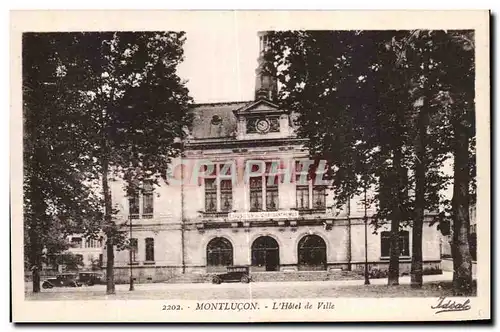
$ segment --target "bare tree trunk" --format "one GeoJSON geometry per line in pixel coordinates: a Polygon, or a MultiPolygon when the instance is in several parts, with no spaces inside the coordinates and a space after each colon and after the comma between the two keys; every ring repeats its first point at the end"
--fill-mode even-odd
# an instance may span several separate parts
{"type": "Polygon", "coordinates": [[[30,263],[32,274],[32,280],[33,292],[36,293],[40,292],[40,258],[41,254],[39,237],[36,227],[31,227],[29,233],[31,250],[30,255],[30,263]]]}
{"type": "Polygon", "coordinates": [[[416,210],[416,216],[413,222],[412,245],[412,251],[411,274],[411,288],[421,288],[423,284],[423,268],[422,247],[422,243],[423,223],[424,215],[423,210],[419,206],[416,210]]]}
{"type": "Polygon", "coordinates": [[[395,216],[391,221],[390,244],[390,256],[388,276],[388,285],[390,286],[395,285],[399,285],[399,255],[400,251],[399,244],[399,218],[395,216]]]}
{"type": "Polygon", "coordinates": [[[352,228],[351,221],[351,216],[350,218],[351,210],[350,203],[351,197],[349,196],[347,203],[347,217],[348,227],[347,232],[348,230],[347,249],[347,255],[348,265],[347,270],[350,271],[352,270],[352,263],[351,265],[352,257],[352,235],[351,226],[352,228]]]}
{"type": "Polygon", "coordinates": [[[397,147],[394,151],[394,156],[393,161],[395,173],[397,178],[396,199],[398,206],[393,207],[390,235],[390,255],[388,277],[388,286],[399,285],[399,257],[400,253],[399,242],[400,231],[399,229],[402,216],[402,205],[403,179],[403,168],[401,164],[402,162],[402,154],[401,147],[397,147]]]}
{"type": "MultiPolygon", "coordinates": [[[[29,179],[30,183],[29,197],[30,196],[32,212],[30,218],[30,226],[28,234],[30,241],[30,247],[29,258],[32,275],[32,289],[35,294],[41,291],[40,284],[41,279],[40,275],[42,255],[42,240],[40,236],[45,223],[46,213],[46,206],[45,204],[42,190],[43,186],[38,177],[33,176],[29,179]]],[[[39,169],[41,166],[39,162],[43,157],[40,155],[40,151],[36,149],[33,164],[34,170],[39,169]]],[[[40,174],[35,171],[31,174],[40,174]]]]}
{"type": "Polygon", "coordinates": [[[111,238],[108,238],[107,243],[106,251],[107,255],[106,274],[107,278],[107,282],[106,293],[109,294],[115,294],[114,272],[114,247],[113,242],[111,238]]]}
{"type": "Polygon", "coordinates": [[[428,119],[427,108],[428,99],[426,95],[424,107],[421,108],[418,115],[417,136],[415,143],[416,152],[415,175],[416,186],[415,207],[415,217],[413,221],[412,242],[411,282],[411,288],[421,288],[423,284],[423,269],[422,242],[423,226],[425,214],[425,200],[426,178],[426,167],[427,163],[426,158],[426,136],[428,119]]]}
{"type": "Polygon", "coordinates": [[[108,182],[108,162],[106,154],[103,158],[103,175],[102,182],[104,194],[105,216],[105,225],[108,229],[107,235],[106,246],[107,261],[106,264],[106,277],[107,281],[106,294],[115,294],[114,271],[114,246],[113,235],[111,232],[112,214],[112,205],[108,182]]]}
{"type": "Polygon", "coordinates": [[[425,195],[425,165],[422,160],[417,161],[416,170],[416,190],[415,213],[415,219],[413,220],[412,243],[411,281],[411,288],[421,288],[423,283],[423,269],[422,246],[422,238],[424,217],[425,195]]]}
{"type": "Polygon", "coordinates": [[[454,265],[453,286],[455,295],[470,295],[472,292],[472,260],[470,252],[469,243],[470,222],[469,217],[469,171],[468,167],[469,151],[469,142],[466,128],[457,121],[454,127],[455,140],[454,155],[454,177],[453,200],[453,261],[454,265]]]}

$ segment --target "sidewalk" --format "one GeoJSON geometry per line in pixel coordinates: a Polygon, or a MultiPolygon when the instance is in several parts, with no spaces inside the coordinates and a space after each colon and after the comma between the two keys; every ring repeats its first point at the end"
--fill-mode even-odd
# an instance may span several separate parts
{"type": "MultiPolygon", "coordinates": [[[[164,283],[155,283],[135,284],[135,290],[157,290],[180,289],[200,289],[215,288],[220,289],[243,288],[249,288],[258,289],[265,288],[286,287],[298,288],[315,286],[321,288],[342,287],[357,286],[364,285],[364,279],[359,280],[340,280],[318,281],[303,281],[269,282],[252,282],[248,284],[238,283],[223,283],[219,285],[208,283],[182,283],[178,284],[164,283]]],[[[101,291],[106,289],[106,285],[95,285],[90,287],[86,286],[75,288],[68,287],[51,289],[50,292],[76,292],[101,291]]],[[[437,275],[431,275],[423,277],[424,284],[432,282],[451,281],[453,276],[452,272],[443,272],[443,274],[437,275]]],[[[381,278],[379,279],[370,279],[370,285],[387,285],[387,278],[381,278]]],[[[410,276],[404,276],[399,278],[399,283],[402,285],[410,284],[410,276]]],[[[128,284],[119,284],[115,286],[117,291],[126,291],[130,288],[128,284]]],[[[26,283],[24,290],[31,291],[31,283],[26,283]]]]}

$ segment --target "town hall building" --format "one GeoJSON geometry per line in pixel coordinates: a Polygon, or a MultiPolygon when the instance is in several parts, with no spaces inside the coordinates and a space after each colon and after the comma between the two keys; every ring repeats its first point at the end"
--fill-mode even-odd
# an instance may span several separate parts
{"type": "MultiPolygon", "coordinates": [[[[303,271],[328,274],[337,271],[350,271],[361,274],[366,260],[370,269],[386,270],[389,262],[389,224],[375,231],[370,225],[370,216],[374,214],[374,206],[365,209],[361,197],[356,197],[342,209],[336,209],[333,191],[318,179],[318,171],[312,175],[308,167],[319,165],[310,163],[304,139],[298,137],[293,114],[272,102],[277,92],[277,83],[275,78],[265,73],[262,53],[265,45],[265,34],[260,34],[261,54],[256,72],[255,100],[192,105],[193,125],[185,144],[182,156],[172,162],[170,178],[155,186],[144,184],[144,190],[135,197],[127,197],[120,179],[111,179],[110,185],[114,207],[119,211],[116,219],[131,222],[130,233],[131,248],[115,252],[115,279],[119,282],[128,282],[131,270],[135,280],[142,282],[168,281],[177,278],[202,278],[215,272],[224,271],[228,265],[248,265],[252,274],[299,274],[303,271]]],[[[423,250],[424,270],[440,271],[440,234],[435,225],[431,227],[426,223],[423,230],[423,250]]],[[[411,227],[400,233],[401,272],[408,274],[411,262],[411,227]]]]}

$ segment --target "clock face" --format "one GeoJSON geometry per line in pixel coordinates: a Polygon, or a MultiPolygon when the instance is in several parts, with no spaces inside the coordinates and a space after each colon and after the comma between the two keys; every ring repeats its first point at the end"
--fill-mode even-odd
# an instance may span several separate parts
{"type": "Polygon", "coordinates": [[[266,120],[257,120],[256,124],[256,128],[259,132],[263,133],[268,131],[270,127],[270,125],[268,121],[266,120]]]}

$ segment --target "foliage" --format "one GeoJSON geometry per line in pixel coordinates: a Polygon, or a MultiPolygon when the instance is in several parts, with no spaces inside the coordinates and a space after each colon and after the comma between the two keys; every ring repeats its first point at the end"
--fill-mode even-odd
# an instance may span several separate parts
{"type": "Polygon", "coordinates": [[[65,271],[76,271],[85,265],[84,264],[82,259],[79,255],[69,252],[63,252],[63,253],[56,255],[52,261],[53,267],[56,268],[61,265],[64,266],[65,271]]]}
{"type": "Polygon", "coordinates": [[[91,261],[91,270],[94,271],[100,271],[102,268],[102,261],[100,259],[96,258],[92,258],[91,261]]]}
{"type": "MultiPolygon", "coordinates": [[[[282,106],[298,114],[299,136],[310,139],[306,144],[313,158],[327,159],[329,165],[337,206],[341,207],[365,188],[374,188],[377,211],[371,223],[376,229],[387,220],[391,220],[391,274],[397,279],[397,263],[399,255],[397,236],[400,228],[423,218],[423,210],[435,211],[449,206],[441,191],[450,184],[450,177],[443,173],[442,167],[452,154],[457,131],[453,126],[459,95],[469,97],[474,94],[473,84],[458,84],[464,74],[467,82],[475,77],[469,59],[473,49],[473,36],[463,31],[416,31],[290,31],[270,33],[271,46],[267,55],[272,72],[276,73],[281,85],[279,100],[282,106]]],[[[462,101],[462,109],[473,110],[473,98],[462,101]]],[[[473,111],[464,120],[467,128],[474,128],[473,111]]],[[[470,133],[470,150],[474,152],[474,134],[470,133]]],[[[475,172],[475,161],[469,159],[471,175],[475,172]]],[[[474,181],[471,181],[470,192],[475,192],[474,181]]],[[[421,236],[416,235],[416,242],[421,244],[421,236]]]]}
{"type": "MultiPolygon", "coordinates": [[[[25,127],[29,136],[25,137],[25,203],[27,218],[36,222],[26,223],[33,233],[51,229],[52,225],[62,222],[69,226],[64,230],[78,230],[95,239],[98,231],[104,231],[109,248],[121,247],[125,240],[122,221],[114,220],[107,176],[112,173],[127,180],[150,178],[155,184],[165,172],[168,164],[180,151],[185,126],[189,123],[188,106],[191,100],[184,84],[176,74],[176,68],[183,58],[184,32],[103,32],[99,33],[38,33],[25,35],[23,60],[25,95],[25,127]],[[30,205],[42,205],[37,209],[30,209],[30,205]]],[[[112,265],[113,257],[108,257],[108,263],[112,265]]]]}
{"type": "MultiPolygon", "coordinates": [[[[81,133],[73,143],[78,145],[85,153],[84,179],[88,181],[99,181],[102,192],[104,218],[100,219],[99,228],[106,236],[108,270],[113,268],[113,248],[122,249],[126,238],[124,226],[127,220],[115,220],[107,178],[111,173],[126,180],[129,185],[136,180],[150,179],[154,184],[165,173],[169,163],[180,151],[185,126],[189,123],[188,105],[191,100],[184,84],[177,75],[176,68],[183,58],[182,46],[185,40],[183,32],[104,32],[100,33],[80,33],[58,34],[57,41],[60,63],[57,69],[60,73],[59,82],[65,88],[60,94],[74,98],[73,106],[81,110],[71,123],[72,132],[81,133]]],[[[112,276],[108,281],[108,292],[114,292],[112,276]]],[[[129,195],[133,189],[127,185],[126,191],[129,195]]]]}
{"type": "MultiPolygon", "coordinates": [[[[89,170],[85,162],[86,152],[79,143],[83,131],[73,124],[80,120],[81,110],[78,106],[76,95],[64,93],[65,87],[60,84],[58,68],[61,60],[58,52],[57,39],[54,34],[32,33],[24,33],[23,38],[23,118],[24,122],[23,141],[24,241],[24,254],[28,269],[35,267],[41,268],[42,250],[46,250],[50,253],[58,253],[66,249],[66,235],[72,232],[75,227],[90,234],[95,232],[97,228],[95,222],[101,218],[101,211],[99,197],[94,191],[91,184],[82,181],[82,174],[89,170]]],[[[39,291],[39,277],[33,278],[35,292],[39,291]]]]}

